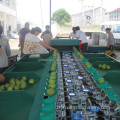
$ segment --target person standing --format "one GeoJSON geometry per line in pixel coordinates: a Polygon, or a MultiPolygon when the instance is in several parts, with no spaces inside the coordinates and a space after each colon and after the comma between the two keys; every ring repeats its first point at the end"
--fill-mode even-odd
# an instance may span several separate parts
{"type": "Polygon", "coordinates": [[[11,52],[8,40],[4,37],[2,36],[3,30],[2,26],[0,26],[0,73],[3,73],[8,67],[8,56],[10,56],[11,52]]]}
{"type": "Polygon", "coordinates": [[[22,57],[24,55],[23,52],[24,43],[26,34],[30,32],[30,28],[29,30],[30,24],[26,22],[25,25],[25,27],[20,30],[19,37],[19,47],[21,47],[21,53],[20,57],[22,57]]]}
{"type": "Polygon", "coordinates": [[[109,51],[110,49],[113,53],[114,47],[114,37],[112,33],[111,32],[111,28],[106,28],[106,33],[108,34],[107,41],[107,45],[109,51]]]}
{"type": "Polygon", "coordinates": [[[76,27],[74,27],[72,28],[73,32],[71,32],[69,38],[72,39],[76,39],[76,27]]]}
{"type": "Polygon", "coordinates": [[[45,28],[47,29],[42,33],[41,38],[42,38],[44,43],[48,45],[52,44],[51,43],[52,34],[50,30],[50,26],[48,25],[47,24],[45,28]]]}
{"type": "Polygon", "coordinates": [[[36,37],[42,32],[41,29],[38,27],[34,27],[36,28],[32,28],[31,33],[26,34],[25,39],[25,41],[23,51],[24,54],[31,54],[38,53],[43,54],[48,53],[50,52],[46,49],[49,49],[55,51],[56,49],[44,43],[39,39],[41,38],[36,37]]]}
{"type": "Polygon", "coordinates": [[[82,48],[83,49],[81,49],[83,53],[87,52],[88,45],[87,38],[85,34],[85,33],[80,30],[80,27],[76,27],[76,38],[79,40],[81,40],[82,48]]]}

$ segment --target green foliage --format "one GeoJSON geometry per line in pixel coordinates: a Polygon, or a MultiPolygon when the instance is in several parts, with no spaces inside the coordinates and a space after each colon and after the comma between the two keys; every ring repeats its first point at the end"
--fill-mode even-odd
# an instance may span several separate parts
{"type": "Polygon", "coordinates": [[[95,28],[100,28],[100,25],[91,25],[88,27],[95,28]]]}
{"type": "Polygon", "coordinates": [[[73,26],[68,24],[65,24],[61,25],[61,27],[71,27],[73,26]]]}
{"type": "Polygon", "coordinates": [[[66,9],[60,9],[56,11],[53,13],[52,21],[56,21],[60,26],[63,25],[65,25],[65,23],[69,23],[71,21],[70,14],[66,11],[64,10],[66,9]]]}

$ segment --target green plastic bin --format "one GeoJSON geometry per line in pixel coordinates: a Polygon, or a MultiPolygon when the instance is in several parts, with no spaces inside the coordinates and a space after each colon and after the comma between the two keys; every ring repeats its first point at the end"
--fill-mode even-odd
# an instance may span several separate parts
{"type": "Polygon", "coordinates": [[[94,58],[99,57],[108,57],[104,54],[100,54],[94,53],[83,53],[83,56],[88,59],[92,57],[94,58]]]}
{"type": "Polygon", "coordinates": [[[19,61],[21,62],[38,62],[39,60],[39,58],[24,58],[19,61]]]}
{"type": "Polygon", "coordinates": [[[109,84],[112,88],[114,92],[115,95],[116,93],[116,97],[117,95],[120,100],[120,71],[111,71],[113,72],[108,72],[107,74],[103,76],[105,79],[109,84]]]}
{"type": "Polygon", "coordinates": [[[93,58],[95,57],[91,57],[87,60],[92,64],[94,64],[97,60],[97,62],[100,61],[115,61],[115,60],[109,57],[110,58],[104,57],[97,57],[93,58]]]}
{"type": "MultiPolygon", "coordinates": [[[[41,58],[39,59],[46,59],[52,56],[52,52],[48,53],[50,54],[40,54],[40,57],[37,59],[41,58]]],[[[25,58],[29,59],[33,59],[31,58],[29,58],[31,54],[28,54],[24,56],[21,60],[25,58]]],[[[37,58],[32,58],[35,59],[37,58]]]]}
{"type": "MultiPolygon", "coordinates": [[[[24,63],[19,63],[14,66],[7,71],[8,72],[33,72],[40,76],[41,75],[43,71],[42,70],[44,69],[46,62],[42,61],[41,62],[37,62],[33,63],[34,62],[24,63]]],[[[49,68],[48,67],[48,69],[49,69],[49,68]]]]}
{"type": "Polygon", "coordinates": [[[109,61],[111,62],[107,61],[98,61],[94,63],[93,66],[98,72],[99,75],[102,76],[103,76],[110,71],[120,71],[120,63],[116,61],[111,61],[113,62],[109,61]],[[109,70],[103,70],[99,68],[98,67],[99,64],[106,64],[111,66],[111,69],[109,70]]]}
{"type": "Polygon", "coordinates": [[[29,79],[28,80],[31,78],[35,79],[35,84],[33,85],[27,85],[27,89],[25,90],[8,91],[4,91],[0,92],[0,119],[3,120],[27,120],[33,104],[35,95],[38,87],[38,85],[40,81],[40,77],[38,76],[34,73],[5,73],[4,75],[6,78],[5,84],[6,83],[8,82],[10,78],[14,78],[19,79],[23,76],[25,76],[29,79]]]}

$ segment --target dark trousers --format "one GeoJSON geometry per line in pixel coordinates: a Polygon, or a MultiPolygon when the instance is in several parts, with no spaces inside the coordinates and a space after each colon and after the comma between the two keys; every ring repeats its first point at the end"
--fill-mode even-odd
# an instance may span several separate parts
{"type": "Polygon", "coordinates": [[[114,45],[109,45],[111,46],[107,49],[110,50],[113,52],[114,48],[114,45]]]}
{"type": "Polygon", "coordinates": [[[88,44],[89,43],[83,43],[82,46],[82,51],[83,53],[87,52],[88,44]]]}
{"type": "Polygon", "coordinates": [[[21,44],[21,52],[20,57],[22,58],[24,55],[23,50],[24,44],[21,44]]]}

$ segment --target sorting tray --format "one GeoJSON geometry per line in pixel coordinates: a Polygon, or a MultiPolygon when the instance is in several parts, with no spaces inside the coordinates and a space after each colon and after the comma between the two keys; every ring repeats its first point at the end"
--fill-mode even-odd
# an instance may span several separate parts
{"type": "Polygon", "coordinates": [[[111,62],[107,61],[96,61],[93,65],[93,67],[97,70],[99,75],[102,76],[103,76],[110,71],[120,71],[120,63],[116,61],[109,61],[111,62]],[[98,68],[99,63],[100,64],[105,64],[110,65],[111,69],[109,70],[105,70],[98,68]]]}
{"type": "Polygon", "coordinates": [[[28,85],[27,83],[27,89],[25,90],[8,91],[4,91],[0,92],[0,119],[3,120],[27,120],[33,104],[35,95],[38,87],[38,85],[40,81],[40,77],[33,73],[6,73],[3,75],[7,78],[6,79],[5,83],[9,82],[10,78],[20,79],[22,76],[26,76],[29,79],[27,79],[28,81],[31,77],[32,78],[35,80],[35,84],[33,85],[28,85]]]}

